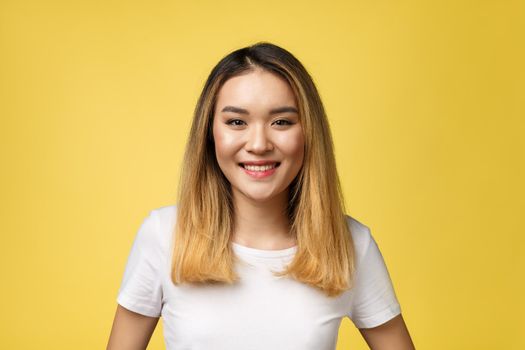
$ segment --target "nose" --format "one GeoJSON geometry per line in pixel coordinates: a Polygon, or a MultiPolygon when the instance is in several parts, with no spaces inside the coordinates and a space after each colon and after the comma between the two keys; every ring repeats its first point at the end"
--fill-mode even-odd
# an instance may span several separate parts
{"type": "Polygon", "coordinates": [[[248,138],[245,145],[245,150],[257,154],[263,154],[268,151],[273,150],[273,144],[268,136],[266,131],[264,125],[256,125],[247,135],[248,138]]]}

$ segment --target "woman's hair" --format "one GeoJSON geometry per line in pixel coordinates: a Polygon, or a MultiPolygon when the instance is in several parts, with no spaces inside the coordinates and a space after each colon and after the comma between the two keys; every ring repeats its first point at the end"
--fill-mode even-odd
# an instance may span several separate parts
{"type": "Polygon", "coordinates": [[[260,69],[276,74],[287,80],[296,97],[305,141],[304,162],[299,172],[290,185],[288,215],[291,235],[297,240],[297,251],[292,262],[282,272],[273,272],[277,276],[288,276],[319,289],[329,296],[335,296],[352,287],[355,268],[354,246],[345,215],[344,202],[336,167],[332,138],[322,101],[311,77],[302,64],[288,51],[271,43],[261,42],[232,52],[223,58],[212,70],[205,84],[197,103],[183,161],[178,193],[177,216],[174,235],[171,275],[173,283],[235,283],[239,278],[232,267],[236,259],[230,243],[234,218],[231,185],[222,172],[216,159],[212,129],[216,99],[220,88],[228,79],[260,69]]]}

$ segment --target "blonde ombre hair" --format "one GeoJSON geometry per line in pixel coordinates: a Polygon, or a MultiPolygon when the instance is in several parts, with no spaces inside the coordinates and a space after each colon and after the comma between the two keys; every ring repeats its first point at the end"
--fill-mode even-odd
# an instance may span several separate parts
{"type": "Polygon", "coordinates": [[[172,281],[176,284],[187,282],[197,284],[220,283],[234,284],[239,278],[233,268],[237,258],[234,254],[230,243],[234,218],[231,185],[222,172],[216,159],[212,129],[215,105],[218,92],[224,83],[232,77],[261,69],[277,74],[287,80],[296,96],[305,140],[304,163],[289,189],[289,204],[287,210],[290,226],[290,233],[297,241],[297,251],[292,262],[282,272],[273,272],[277,276],[287,276],[319,289],[329,296],[336,296],[352,287],[355,268],[355,256],[353,242],[345,216],[344,201],[337,172],[332,138],[322,101],[311,77],[304,67],[291,53],[280,47],[266,42],[261,42],[232,52],[223,58],[212,70],[205,84],[197,103],[183,161],[178,193],[177,218],[175,227],[171,274],[172,281]]]}

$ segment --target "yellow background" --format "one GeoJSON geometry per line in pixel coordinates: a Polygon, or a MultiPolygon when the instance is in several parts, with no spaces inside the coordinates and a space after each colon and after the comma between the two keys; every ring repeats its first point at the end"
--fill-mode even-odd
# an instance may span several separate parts
{"type": "MultiPolygon", "coordinates": [[[[105,349],[115,310],[117,292],[134,235],[149,210],[174,203],[183,149],[197,97],[211,68],[230,51],[263,40],[283,46],[299,58],[313,76],[325,104],[334,135],[338,164],[350,214],[369,226],[385,258],[412,337],[418,349],[525,349],[525,330],[524,186],[525,6],[523,1],[275,1],[0,1],[0,150],[1,242],[0,349],[105,349]]],[[[343,319],[337,349],[366,349],[366,345],[349,319],[343,319]]],[[[160,320],[149,349],[164,349],[160,320]]]]}

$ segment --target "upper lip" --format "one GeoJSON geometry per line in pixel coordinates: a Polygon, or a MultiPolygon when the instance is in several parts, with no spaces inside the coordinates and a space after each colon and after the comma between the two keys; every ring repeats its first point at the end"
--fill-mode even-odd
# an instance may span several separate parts
{"type": "Polygon", "coordinates": [[[248,161],[240,162],[240,164],[249,165],[265,165],[279,163],[278,161],[268,160],[259,160],[257,161],[248,161]]]}

